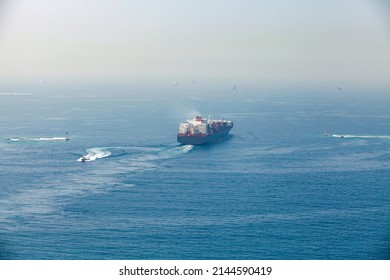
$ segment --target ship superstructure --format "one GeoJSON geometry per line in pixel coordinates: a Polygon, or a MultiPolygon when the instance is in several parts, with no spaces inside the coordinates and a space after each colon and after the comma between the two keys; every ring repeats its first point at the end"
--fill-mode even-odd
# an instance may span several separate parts
{"type": "Polygon", "coordinates": [[[179,128],[179,132],[177,135],[177,141],[182,144],[195,145],[199,145],[221,141],[227,137],[231,128],[233,127],[233,122],[225,120],[217,120],[205,119],[200,116],[198,116],[184,123],[180,123],[179,128]]]}

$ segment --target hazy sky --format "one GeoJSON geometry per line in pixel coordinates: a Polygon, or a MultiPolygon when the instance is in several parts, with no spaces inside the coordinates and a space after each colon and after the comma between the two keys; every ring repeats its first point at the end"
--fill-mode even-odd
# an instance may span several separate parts
{"type": "Polygon", "coordinates": [[[333,84],[362,83],[381,85],[390,83],[390,10],[383,0],[178,0],[0,0],[0,81],[24,81],[43,80],[68,81],[88,79],[112,82],[121,81],[180,81],[185,80],[232,81],[271,84],[329,83],[333,84]]]}

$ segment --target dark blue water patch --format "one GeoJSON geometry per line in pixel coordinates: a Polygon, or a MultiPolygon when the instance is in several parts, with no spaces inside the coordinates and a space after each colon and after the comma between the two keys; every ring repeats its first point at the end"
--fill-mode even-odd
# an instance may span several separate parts
{"type": "MultiPolygon", "coordinates": [[[[23,235],[35,237],[44,248],[34,253],[34,258],[50,258],[55,255],[65,259],[157,259],[245,259],[249,258],[272,259],[377,259],[385,236],[388,213],[386,209],[389,202],[388,190],[383,188],[380,182],[374,183],[375,175],[368,173],[354,174],[353,177],[365,176],[373,179],[369,188],[357,180],[352,184],[345,184],[343,179],[352,177],[349,173],[339,174],[335,173],[315,175],[317,183],[313,184],[313,174],[296,174],[282,177],[278,176],[224,174],[222,181],[219,175],[210,175],[198,178],[196,182],[183,182],[189,174],[172,177],[169,173],[155,173],[149,176],[138,176],[136,186],[128,189],[120,188],[104,195],[78,199],[77,203],[66,205],[61,217],[62,225],[58,226],[55,218],[46,224],[47,230],[30,230],[23,235]],[[55,252],[60,247],[62,253],[55,252]]],[[[19,254],[18,258],[26,258],[19,254]]]]}
{"type": "Polygon", "coordinates": [[[11,249],[8,244],[8,241],[3,239],[4,235],[5,234],[0,234],[0,260],[5,260],[9,259],[14,255],[12,254],[11,253],[11,249]]]}

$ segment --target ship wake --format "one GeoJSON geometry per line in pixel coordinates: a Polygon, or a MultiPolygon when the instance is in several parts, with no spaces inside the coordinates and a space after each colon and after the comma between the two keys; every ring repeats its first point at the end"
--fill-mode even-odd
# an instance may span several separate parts
{"type": "Polygon", "coordinates": [[[112,153],[108,150],[105,148],[92,148],[86,150],[87,154],[79,158],[77,161],[83,162],[86,161],[93,161],[97,159],[101,159],[107,157],[109,157],[112,153]]]}
{"type": "Polygon", "coordinates": [[[66,137],[25,137],[19,138],[13,137],[15,138],[9,138],[10,141],[15,142],[37,142],[58,141],[66,141],[70,139],[66,137]]]}
{"type": "Polygon", "coordinates": [[[174,148],[170,148],[165,150],[160,151],[157,156],[161,159],[166,159],[173,158],[179,156],[183,154],[186,154],[191,151],[194,147],[193,145],[181,145],[174,148]]]}
{"type": "MultiPolygon", "coordinates": [[[[86,150],[87,153],[79,158],[77,161],[84,162],[88,161],[92,161],[109,157],[115,157],[127,155],[131,157],[126,159],[132,162],[144,162],[174,158],[187,153],[191,151],[195,147],[192,145],[180,145],[180,146],[165,148],[141,147],[99,147],[91,148],[86,150]]],[[[126,160],[125,158],[120,161],[126,160]]]]}
{"type": "MultiPolygon", "coordinates": [[[[137,186],[132,181],[132,176],[137,174],[144,173],[160,168],[163,162],[184,156],[191,151],[194,147],[190,145],[183,146],[147,147],[96,147],[87,149],[84,157],[89,161],[99,163],[89,165],[79,166],[75,166],[64,172],[58,178],[58,173],[54,177],[49,175],[46,179],[31,182],[29,187],[11,194],[6,197],[0,198],[0,203],[2,206],[0,210],[0,222],[11,221],[16,217],[23,216],[29,217],[34,216],[38,217],[47,214],[55,212],[61,213],[64,205],[72,201],[72,197],[77,197],[110,192],[113,188],[129,188],[137,186]],[[112,160],[103,160],[108,158],[112,160]]],[[[54,162],[58,162],[58,158],[49,158],[54,162]]]]}
{"type": "Polygon", "coordinates": [[[390,139],[390,136],[382,135],[345,135],[333,134],[330,136],[337,138],[351,138],[368,139],[390,139]]]}

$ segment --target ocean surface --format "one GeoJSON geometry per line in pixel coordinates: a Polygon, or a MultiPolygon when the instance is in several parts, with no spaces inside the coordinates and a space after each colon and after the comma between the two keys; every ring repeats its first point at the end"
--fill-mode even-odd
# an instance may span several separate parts
{"type": "Polygon", "coordinates": [[[332,89],[316,90],[274,90],[212,89],[197,91],[178,86],[148,92],[132,89],[119,91],[109,89],[100,91],[72,90],[5,92],[0,94],[0,259],[291,259],[390,259],[390,95],[380,91],[353,91],[332,89]],[[224,142],[206,146],[183,146],[176,142],[177,125],[196,114],[234,121],[232,136],[224,142]],[[95,160],[86,162],[77,161],[82,155],[93,155],[95,160]],[[69,137],[69,142],[60,137],[69,137]]]}

